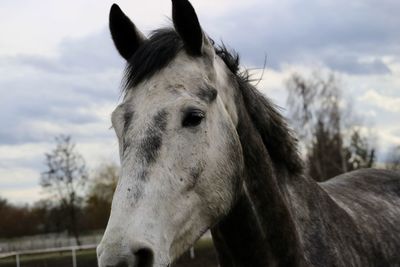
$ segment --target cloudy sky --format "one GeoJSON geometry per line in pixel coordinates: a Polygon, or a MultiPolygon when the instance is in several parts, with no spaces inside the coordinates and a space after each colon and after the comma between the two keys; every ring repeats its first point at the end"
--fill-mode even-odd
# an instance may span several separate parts
{"type": "MultiPolygon", "coordinates": [[[[107,27],[108,14],[112,1],[79,0],[1,0],[0,8],[0,196],[17,203],[32,202],[43,197],[38,185],[40,174],[44,169],[44,153],[54,146],[54,136],[62,133],[71,135],[92,170],[104,162],[117,161],[117,143],[110,126],[110,113],[119,101],[119,89],[124,63],[113,47],[107,27]]],[[[218,42],[222,40],[240,53],[243,65],[249,68],[261,68],[266,54],[267,62],[263,81],[259,85],[260,90],[284,107],[286,100],[284,81],[295,71],[306,75],[316,70],[333,71],[338,75],[353,110],[364,118],[363,123],[376,133],[381,162],[388,148],[400,143],[400,37],[398,30],[400,26],[400,0],[356,0],[352,1],[250,0],[243,1],[221,0],[192,0],[204,29],[218,42]]],[[[143,32],[148,33],[153,29],[169,25],[170,1],[162,0],[115,0],[143,32]]]]}

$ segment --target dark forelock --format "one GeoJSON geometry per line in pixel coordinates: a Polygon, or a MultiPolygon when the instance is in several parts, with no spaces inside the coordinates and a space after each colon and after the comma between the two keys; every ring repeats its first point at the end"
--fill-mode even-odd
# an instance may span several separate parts
{"type": "MultiPolygon", "coordinates": [[[[128,61],[127,68],[126,66],[123,88],[125,93],[146,79],[150,78],[159,71],[167,66],[183,48],[183,43],[181,39],[174,29],[170,28],[163,28],[152,32],[148,40],[145,41],[128,61]]],[[[238,74],[239,68],[239,58],[237,52],[231,52],[223,45],[221,46],[214,46],[216,54],[222,59],[233,74],[238,74]]]]}

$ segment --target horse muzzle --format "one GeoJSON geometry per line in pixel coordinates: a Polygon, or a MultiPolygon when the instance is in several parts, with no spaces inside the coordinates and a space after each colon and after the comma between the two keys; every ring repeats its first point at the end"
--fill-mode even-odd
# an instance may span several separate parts
{"type": "Polygon", "coordinates": [[[136,246],[124,252],[120,248],[117,244],[113,245],[104,245],[100,244],[97,249],[98,259],[98,263],[99,267],[153,267],[154,263],[154,253],[152,249],[147,246],[136,246]]]}

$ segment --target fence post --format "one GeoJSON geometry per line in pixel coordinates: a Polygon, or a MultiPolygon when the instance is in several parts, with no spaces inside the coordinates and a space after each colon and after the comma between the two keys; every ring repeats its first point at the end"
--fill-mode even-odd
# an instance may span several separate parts
{"type": "Polygon", "coordinates": [[[20,257],[19,253],[17,253],[15,254],[16,260],[16,267],[20,267],[20,257]]]}
{"type": "Polygon", "coordinates": [[[195,258],[195,254],[194,247],[193,245],[190,249],[190,258],[193,259],[195,258]]]}
{"type": "Polygon", "coordinates": [[[72,248],[72,255],[73,267],[77,267],[76,252],[76,248],[72,248]]]}

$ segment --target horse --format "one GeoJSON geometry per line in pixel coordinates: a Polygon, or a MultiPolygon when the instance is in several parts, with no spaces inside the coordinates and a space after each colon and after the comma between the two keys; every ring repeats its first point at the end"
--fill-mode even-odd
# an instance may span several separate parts
{"type": "Polygon", "coordinates": [[[168,267],[207,231],[211,231],[220,266],[224,267],[251,266],[400,266],[400,173],[383,170],[365,169],[344,174],[319,184],[306,175],[304,164],[299,154],[296,138],[276,106],[250,83],[248,75],[240,68],[238,55],[223,45],[216,45],[202,29],[193,6],[186,0],[172,0],[172,27],[159,29],[145,37],[115,3],[110,9],[109,26],[115,47],[127,63],[122,87],[123,99],[112,113],[112,124],[118,140],[121,165],[121,173],[113,199],[110,217],[103,237],[97,249],[99,267],[168,267]]]}

